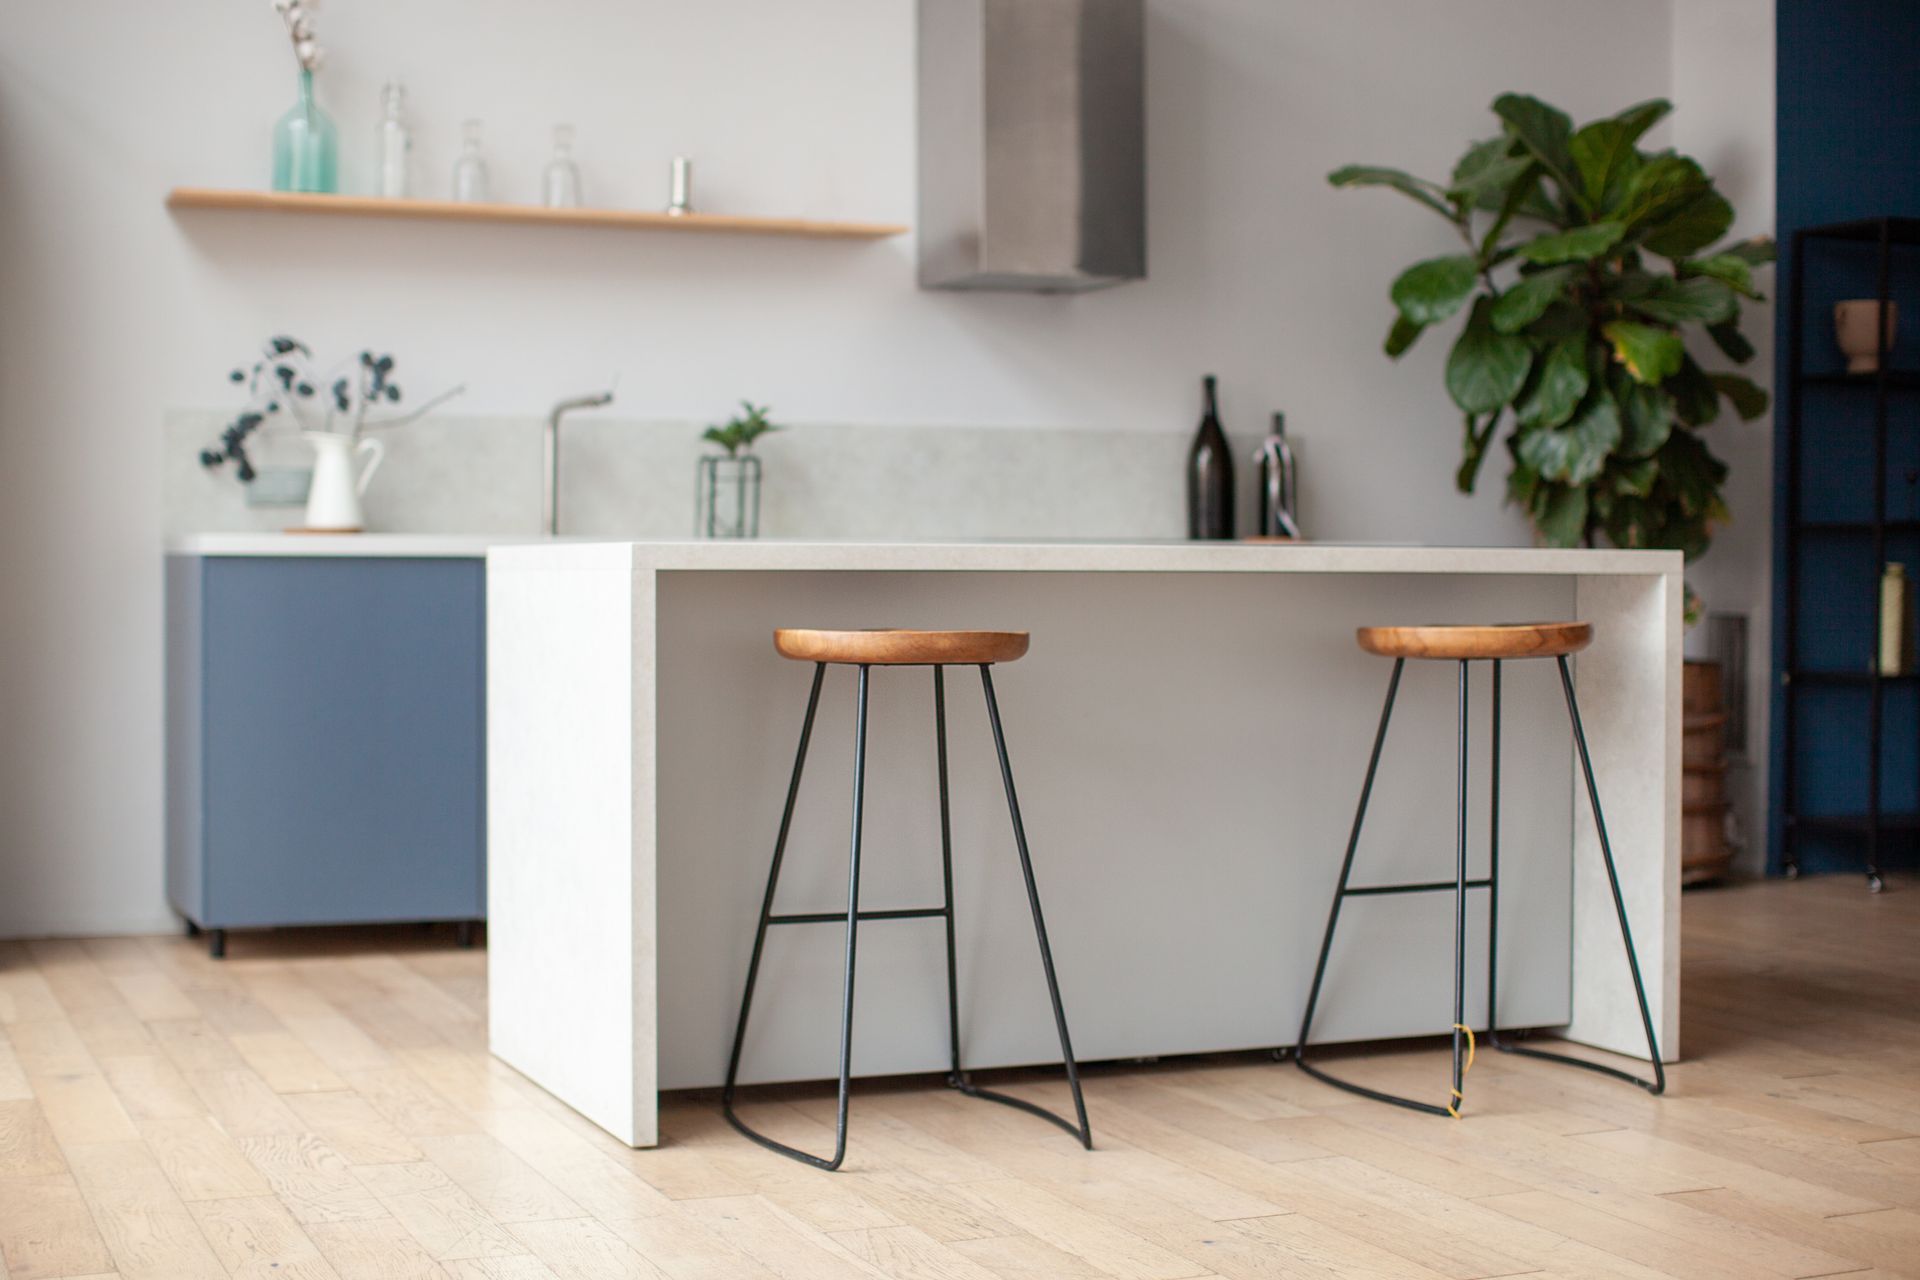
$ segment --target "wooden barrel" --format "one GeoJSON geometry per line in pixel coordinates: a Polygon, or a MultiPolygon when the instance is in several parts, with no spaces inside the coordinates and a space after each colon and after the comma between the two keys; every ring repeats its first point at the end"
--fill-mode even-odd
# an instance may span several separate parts
{"type": "Polygon", "coordinates": [[[1689,661],[1683,667],[1682,821],[1682,884],[1694,884],[1718,879],[1726,873],[1733,854],[1727,840],[1726,754],[1725,739],[1727,716],[1724,705],[1722,673],[1718,663],[1689,661]]]}

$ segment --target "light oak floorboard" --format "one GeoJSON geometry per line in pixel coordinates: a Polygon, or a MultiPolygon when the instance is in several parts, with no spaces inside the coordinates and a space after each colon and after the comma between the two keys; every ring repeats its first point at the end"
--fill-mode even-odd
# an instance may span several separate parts
{"type": "MultiPolygon", "coordinates": [[[[1033,1116],[954,1094],[935,1077],[858,1082],[846,1169],[831,1175],[768,1154],[727,1127],[710,1091],[663,1098],[660,1149],[631,1151],[485,1053],[485,952],[455,949],[444,931],[402,927],[245,934],[224,963],[179,937],[0,943],[0,1280],[316,1276],[331,1280],[568,1280],[598,1276],[677,1280],[1180,1280],[1318,1277],[1617,1280],[1920,1276],[1920,884],[1899,879],[1877,899],[1842,877],[1691,893],[1683,911],[1685,1060],[1664,1099],[1588,1074],[1484,1052],[1469,1081],[1466,1119],[1438,1120],[1356,1099],[1254,1053],[1138,1065],[1087,1064],[1086,1089],[1098,1149],[1091,1154],[1033,1116]]],[[[746,1090],[741,1109],[761,1129],[813,1151],[832,1146],[833,1089],[809,1084],[746,1090]]],[[[1353,1076],[1399,1090],[1430,1091],[1446,1072],[1445,1046],[1422,1042],[1323,1050],[1353,1076]]],[[[1059,1071],[984,1073],[982,1082],[1054,1108],[1066,1105],[1059,1071]]]]}

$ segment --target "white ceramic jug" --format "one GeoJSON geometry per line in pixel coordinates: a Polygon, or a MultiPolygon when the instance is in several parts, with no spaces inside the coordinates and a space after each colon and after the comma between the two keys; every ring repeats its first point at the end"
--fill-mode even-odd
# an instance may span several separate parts
{"type": "Polygon", "coordinates": [[[304,525],[309,530],[359,532],[364,526],[364,516],[359,499],[384,456],[384,445],[370,437],[356,442],[350,436],[328,432],[303,432],[302,436],[315,448],[315,459],[304,525]],[[355,476],[354,461],[364,454],[367,460],[355,476]]]}

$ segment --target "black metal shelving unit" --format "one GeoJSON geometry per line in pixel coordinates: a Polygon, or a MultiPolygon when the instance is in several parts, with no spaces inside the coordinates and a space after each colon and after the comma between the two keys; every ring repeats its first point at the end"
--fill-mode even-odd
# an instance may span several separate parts
{"type": "Polygon", "coordinates": [[[1890,414],[1894,393],[1920,389],[1920,370],[1890,368],[1893,342],[1885,305],[1892,299],[1896,249],[1920,246],[1920,218],[1883,217],[1800,229],[1793,233],[1787,319],[1788,349],[1785,376],[1787,438],[1784,537],[1784,652],[1779,668],[1783,691],[1783,870],[1790,878],[1800,874],[1799,839],[1807,835],[1842,834],[1862,840],[1868,889],[1877,893],[1885,886],[1881,870],[1882,840],[1887,834],[1920,835],[1920,814],[1885,811],[1882,796],[1887,691],[1920,683],[1920,675],[1882,675],[1877,658],[1878,627],[1872,628],[1865,663],[1857,670],[1810,669],[1802,666],[1800,602],[1803,539],[1806,535],[1857,536],[1870,542],[1876,595],[1870,616],[1878,618],[1878,580],[1887,560],[1889,536],[1920,534],[1920,519],[1890,519],[1887,511],[1890,414]],[[1882,316],[1877,373],[1852,373],[1809,370],[1806,362],[1808,246],[1818,240],[1862,243],[1877,247],[1876,280],[1882,316]],[[1870,520],[1802,520],[1807,387],[1858,388],[1873,397],[1873,500],[1870,520]],[[1864,686],[1866,690],[1866,810],[1858,813],[1800,813],[1802,794],[1797,746],[1801,711],[1796,687],[1864,686]]]}

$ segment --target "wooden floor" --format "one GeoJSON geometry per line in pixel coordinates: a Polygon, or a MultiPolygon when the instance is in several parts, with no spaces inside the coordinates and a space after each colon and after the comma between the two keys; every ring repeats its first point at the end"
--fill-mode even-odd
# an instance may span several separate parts
{"type": "MultiPolygon", "coordinates": [[[[484,1053],[484,953],[454,950],[447,935],[413,929],[236,936],[224,964],[183,939],[0,942],[0,1273],[13,1280],[60,1276],[193,1277],[689,1277],[752,1280],[876,1275],[934,1280],[1228,1277],[1789,1277],[1920,1274],[1920,886],[1904,880],[1874,899],[1853,879],[1834,879],[1690,893],[1684,909],[1686,1055],[1664,1100],[1586,1073],[1485,1053],[1469,1077],[1467,1118],[1438,1120],[1355,1099],[1253,1055],[1088,1069],[1087,1094],[1099,1150],[1087,1155],[1051,1126],[921,1081],[857,1089],[847,1170],[825,1175],[761,1151],[724,1126],[710,1097],[673,1098],[659,1151],[628,1152],[484,1053]]],[[[789,1141],[831,1145],[830,1091],[757,1091],[751,1120],[789,1141]]],[[[1343,1057],[1359,1079],[1432,1093],[1443,1084],[1445,1051],[1434,1045],[1343,1057]]],[[[1057,1079],[1014,1075],[1005,1087],[1035,1099],[1063,1100],[1057,1079]]]]}

